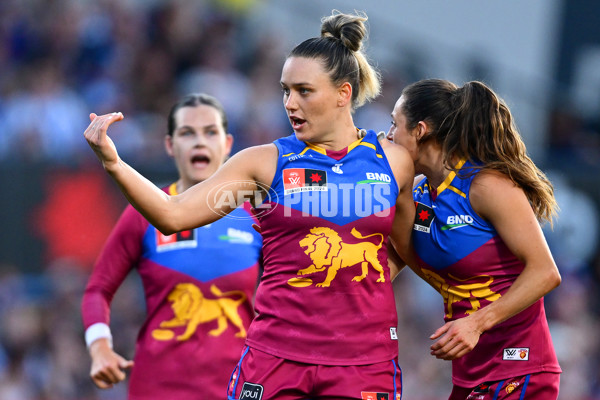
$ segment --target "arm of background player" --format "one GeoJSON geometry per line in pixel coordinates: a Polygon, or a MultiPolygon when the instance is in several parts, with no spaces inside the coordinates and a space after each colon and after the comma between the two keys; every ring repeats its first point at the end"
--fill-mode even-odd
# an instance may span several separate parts
{"type": "Polygon", "coordinates": [[[90,376],[96,385],[101,388],[108,388],[125,378],[125,374],[122,370],[131,367],[133,363],[123,358],[112,350],[112,335],[110,329],[110,306],[114,295],[132,268],[137,265],[142,251],[142,238],[149,224],[133,207],[128,206],[122,214],[107,240],[95,264],[84,293],[82,301],[82,318],[85,330],[86,342],[92,361],[90,376]]]}

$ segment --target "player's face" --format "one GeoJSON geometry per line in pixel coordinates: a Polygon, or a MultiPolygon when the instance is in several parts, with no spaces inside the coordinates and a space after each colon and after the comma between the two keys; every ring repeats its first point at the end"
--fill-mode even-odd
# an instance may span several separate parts
{"type": "Polygon", "coordinates": [[[325,139],[328,133],[333,131],[333,126],[339,113],[338,100],[340,94],[338,88],[332,83],[328,73],[324,69],[319,59],[312,59],[301,57],[291,57],[286,60],[282,71],[281,84],[283,91],[283,101],[290,123],[299,140],[314,142],[318,142],[325,139]]]}
{"type": "Polygon", "coordinates": [[[207,105],[183,107],[176,111],[174,118],[176,127],[172,136],[167,136],[165,142],[167,153],[173,157],[181,178],[186,188],[210,177],[223,163],[231,151],[233,137],[225,132],[223,128],[221,114],[214,108],[207,105]]]}
{"type": "Polygon", "coordinates": [[[404,97],[402,95],[396,103],[391,115],[392,121],[390,128],[387,134],[387,139],[406,148],[409,152],[413,160],[416,161],[418,157],[418,153],[417,136],[419,127],[418,126],[412,129],[407,128],[407,120],[403,110],[404,97]]]}

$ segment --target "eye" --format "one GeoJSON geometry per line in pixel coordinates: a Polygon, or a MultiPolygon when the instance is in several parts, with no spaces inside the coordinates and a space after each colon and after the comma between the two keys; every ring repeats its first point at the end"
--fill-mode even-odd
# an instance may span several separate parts
{"type": "Polygon", "coordinates": [[[186,136],[193,135],[194,133],[193,131],[189,129],[187,129],[179,131],[179,136],[186,136]]]}
{"type": "Polygon", "coordinates": [[[212,136],[218,135],[218,132],[216,130],[212,129],[206,132],[207,135],[212,136]]]}
{"type": "Polygon", "coordinates": [[[310,91],[309,89],[305,88],[300,88],[299,91],[300,94],[304,95],[309,93],[310,91]]]}
{"type": "Polygon", "coordinates": [[[289,95],[290,91],[289,88],[287,88],[283,87],[282,90],[282,91],[284,94],[285,95],[289,95]]]}

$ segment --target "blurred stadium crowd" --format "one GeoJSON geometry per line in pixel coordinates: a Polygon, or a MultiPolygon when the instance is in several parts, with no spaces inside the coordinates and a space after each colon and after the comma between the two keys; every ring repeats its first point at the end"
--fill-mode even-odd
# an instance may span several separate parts
{"type": "MultiPolygon", "coordinates": [[[[13,183],[6,178],[32,166],[50,171],[95,171],[88,163],[93,156],[82,137],[90,113],[123,112],[125,120],[110,129],[122,157],[159,183],[173,178],[173,168],[163,149],[167,112],[176,98],[191,91],[202,91],[215,95],[224,103],[236,141],[234,150],[269,142],[291,131],[281,104],[281,92],[278,81],[286,51],[278,37],[257,30],[243,17],[252,1],[122,1],[10,0],[0,2],[0,167],[3,171],[2,187],[9,192],[13,183]]],[[[109,184],[93,201],[109,204],[106,209],[88,205],[89,213],[106,225],[85,258],[81,254],[83,233],[75,237],[75,250],[47,252],[42,265],[23,267],[17,262],[0,259],[0,400],[67,400],[126,399],[125,384],[107,391],[96,390],[89,378],[89,358],[85,348],[79,310],[82,293],[95,255],[124,203],[109,184]]],[[[571,171],[576,164],[585,168],[599,168],[598,127],[565,107],[550,112],[548,162],[540,161],[541,167],[548,165],[563,212],[553,231],[545,230],[563,277],[563,284],[546,298],[547,313],[562,369],[561,399],[576,400],[600,399],[600,263],[597,198],[577,187],[561,171],[571,171]]],[[[424,400],[445,399],[450,386],[450,363],[429,356],[429,335],[443,323],[439,295],[405,270],[395,281],[399,314],[400,363],[404,373],[404,398],[424,400]]],[[[133,275],[116,296],[112,321],[116,349],[131,357],[135,336],[145,311],[139,282],[133,275]]],[[[404,84],[420,77],[418,70],[397,68],[384,71],[384,96],[355,115],[357,125],[387,129],[391,109],[404,84]]],[[[73,194],[82,186],[65,186],[58,190],[73,194]]],[[[48,223],[57,225],[67,221],[47,219],[48,223]]],[[[55,225],[54,236],[63,228],[55,225]]]]}

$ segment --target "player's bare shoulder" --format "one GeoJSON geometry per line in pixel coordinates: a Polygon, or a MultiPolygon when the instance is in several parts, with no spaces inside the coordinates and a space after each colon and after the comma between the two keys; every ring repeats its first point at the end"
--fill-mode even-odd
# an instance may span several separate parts
{"type": "Polygon", "coordinates": [[[396,144],[384,139],[380,143],[385,153],[387,159],[396,177],[399,182],[409,182],[411,189],[414,177],[414,168],[413,161],[408,151],[402,146],[396,144]]]}
{"type": "Polygon", "coordinates": [[[481,170],[474,178],[469,193],[469,200],[474,210],[485,219],[489,219],[493,215],[500,209],[504,207],[508,204],[513,204],[514,199],[526,197],[523,190],[516,185],[507,175],[497,171],[489,170],[481,170]]]}
{"type": "Polygon", "coordinates": [[[241,168],[247,170],[254,180],[264,185],[270,186],[276,171],[278,155],[278,149],[273,143],[249,147],[238,152],[225,163],[225,165],[229,164],[235,168],[241,168]]]}
{"type": "Polygon", "coordinates": [[[473,180],[469,194],[471,198],[479,198],[484,199],[488,197],[494,198],[508,191],[517,189],[516,185],[507,175],[497,171],[485,169],[477,173],[473,180]]]}

